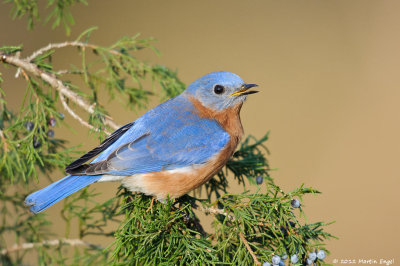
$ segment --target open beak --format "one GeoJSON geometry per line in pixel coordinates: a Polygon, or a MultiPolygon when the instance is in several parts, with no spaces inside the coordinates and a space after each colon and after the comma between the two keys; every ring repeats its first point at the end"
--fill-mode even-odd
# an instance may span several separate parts
{"type": "Polygon", "coordinates": [[[256,93],[259,91],[251,90],[249,91],[250,88],[256,87],[259,85],[255,84],[243,84],[241,87],[241,89],[231,94],[230,96],[232,96],[247,95],[256,93]]]}

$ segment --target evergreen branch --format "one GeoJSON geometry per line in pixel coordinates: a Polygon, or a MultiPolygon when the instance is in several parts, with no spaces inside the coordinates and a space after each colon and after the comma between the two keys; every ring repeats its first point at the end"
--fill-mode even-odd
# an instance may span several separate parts
{"type": "MultiPolygon", "coordinates": [[[[4,54],[1,54],[0,61],[8,64],[13,65],[26,71],[30,73],[48,83],[61,94],[62,94],[85,110],[91,114],[95,114],[94,105],[89,104],[88,102],[75,92],[68,88],[62,81],[58,79],[52,74],[42,70],[36,65],[30,62],[25,59],[21,59],[16,56],[12,56],[4,54]]],[[[104,123],[108,125],[115,130],[121,127],[115,123],[110,117],[104,117],[104,123]]]]}
{"type": "MultiPolygon", "coordinates": [[[[63,94],[61,93],[59,93],[60,100],[65,110],[74,118],[80,123],[84,126],[96,132],[99,132],[99,129],[96,128],[91,125],[84,120],[71,109],[68,105],[63,94]]],[[[110,133],[109,131],[105,130],[104,131],[105,133],[109,135],[110,133]]]]}
{"type": "Polygon", "coordinates": [[[8,151],[8,145],[6,139],[2,130],[0,128],[0,138],[2,143],[4,143],[3,146],[4,152],[7,153],[8,151]]]}
{"type": "MultiPolygon", "coordinates": [[[[205,213],[205,214],[222,215],[226,216],[230,221],[233,221],[237,218],[233,215],[228,213],[222,209],[210,207],[205,207],[197,205],[192,205],[193,209],[195,209],[205,213]]],[[[258,222],[258,224],[256,225],[267,227],[271,226],[271,224],[266,222],[258,222]]]]}
{"type": "Polygon", "coordinates": [[[83,74],[83,72],[78,71],[74,71],[65,69],[63,70],[55,71],[54,74],[57,75],[72,74],[83,74]]]}
{"type": "Polygon", "coordinates": [[[194,209],[204,212],[205,214],[209,214],[218,215],[218,214],[226,216],[229,220],[233,221],[235,220],[235,216],[232,215],[227,213],[222,209],[215,208],[211,207],[205,207],[197,205],[194,205],[193,208],[194,209]]]}
{"type": "Polygon", "coordinates": [[[86,242],[80,239],[65,239],[57,240],[59,239],[56,239],[52,240],[46,240],[42,242],[36,243],[24,243],[19,245],[15,244],[10,248],[1,250],[0,253],[1,255],[5,255],[10,253],[33,248],[47,246],[58,246],[64,244],[66,244],[72,246],[84,246],[95,249],[101,249],[103,248],[99,246],[88,242],[86,242]]]}
{"type": "MultiPolygon", "coordinates": [[[[66,34],[69,35],[71,31],[71,27],[75,24],[71,11],[72,6],[78,3],[88,5],[87,0],[49,0],[45,1],[40,1],[41,3],[46,2],[45,6],[48,11],[43,22],[46,24],[52,20],[52,29],[54,29],[62,24],[64,27],[66,34]]],[[[28,23],[27,28],[33,31],[35,23],[41,21],[40,13],[44,12],[41,9],[39,12],[39,7],[38,0],[5,0],[4,3],[8,3],[12,5],[11,11],[11,15],[13,19],[26,17],[28,23]]]]}
{"type": "MultiPolygon", "coordinates": [[[[59,43],[52,43],[36,51],[31,55],[25,59],[26,61],[30,62],[37,57],[44,54],[49,51],[60,48],[71,47],[89,48],[95,50],[101,48],[100,46],[95,45],[87,43],[76,41],[65,41],[67,42],[59,43]]],[[[110,49],[109,52],[114,55],[118,56],[122,56],[123,54],[115,50],[110,49]]]]}
{"type": "Polygon", "coordinates": [[[253,258],[255,266],[256,265],[261,265],[261,264],[258,260],[256,256],[252,250],[248,242],[244,236],[242,232],[239,232],[239,236],[242,241],[253,258]]]}

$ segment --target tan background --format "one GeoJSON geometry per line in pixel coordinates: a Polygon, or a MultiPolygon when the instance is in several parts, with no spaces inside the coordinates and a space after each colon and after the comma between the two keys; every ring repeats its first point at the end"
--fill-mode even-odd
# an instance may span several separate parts
{"type": "MultiPolygon", "coordinates": [[[[179,70],[179,75],[186,84],[210,71],[225,70],[234,72],[250,83],[258,83],[262,92],[250,98],[241,112],[245,132],[261,137],[267,130],[271,130],[271,138],[268,145],[272,153],[270,157],[271,167],[280,169],[273,173],[276,183],[289,190],[303,183],[317,188],[324,193],[317,197],[306,197],[304,204],[310,221],[338,221],[329,227],[329,231],[338,236],[340,240],[327,242],[332,254],[328,260],[339,259],[394,259],[399,262],[399,200],[396,194],[399,185],[400,123],[400,79],[400,2],[377,0],[327,1],[238,1],[104,1],[89,1],[89,7],[80,6],[72,10],[78,25],[73,28],[71,39],[90,26],[97,25],[101,28],[93,37],[92,42],[109,44],[123,35],[133,35],[139,31],[143,37],[153,36],[158,39],[157,47],[164,54],[160,58],[144,53],[142,58],[158,62],[179,70]]],[[[48,26],[39,26],[35,32],[26,32],[26,20],[11,22],[8,16],[9,6],[0,5],[0,45],[24,43],[28,53],[51,42],[67,40],[62,30],[50,31],[48,26]]],[[[8,81],[5,88],[10,97],[10,103],[16,104],[23,89],[23,81],[8,81]]],[[[118,104],[114,104],[113,115],[119,123],[133,120],[138,114],[125,112],[118,104]]],[[[87,148],[96,144],[85,134],[75,134],[70,144],[87,143],[87,148]]],[[[108,185],[96,185],[99,190],[111,197],[116,191],[108,185]]],[[[83,129],[68,117],[68,121],[78,130],[83,129]]],[[[59,129],[55,134],[71,137],[71,132],[62,133],[59,129]]],[[[11,78],[12,71],[6,70],[6,77],[11,78]]],[[[57,216],[56,207],[48,212],[57,216]]]]}

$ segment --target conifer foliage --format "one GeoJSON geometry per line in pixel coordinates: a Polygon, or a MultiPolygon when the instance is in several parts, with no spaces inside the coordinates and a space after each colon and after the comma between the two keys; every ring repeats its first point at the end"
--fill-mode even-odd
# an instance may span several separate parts
{"type": "MultiPolygon", "coordinates": [[[[303,186],[285,193],[274,181],[270,175],[271,170],[266,157],[269,153],[265,145],[268,139],[268,133],[260,139],[247,136],[227,164],[213,179],[204,186],[201,194],[196,193],[162,203],[141,194],[132,194],[121,187],[114,198],[103,202],[94,201],[96,193],[93,185],[63,200],[60,215],[66,223],[63,238],[54,234],[49,230],[51,220],[44,212],[33,216],[23,204],[26,195],[36,189],[39,175],[51,178],[57,169],[61,170],[82,152],[76,147],[70,147],[66,139],[57,138],[57,130],[68,130],[69,125],[63,120],[66,115],[80,122],[79,132],[90,131],[100,141],[119,127],[107,112],[107,101],[98,97],[99,92],[104,90],[108,92],[110,99],[118,98],[126,100],[126,107],[134,110],[145,109],[150,98],[159,96],[160,101],[177,95],[186,88],[175,72],[166,67],[143,62],[136,56],[144,49],[151,49],[158,54],[152,43],[152,39],[142,39],[138,36],[123,37],[109,46],[101,46],[90,42],[90,36],[96,28],[91,28],[79,35],[75,40],[49,44],[27,56],[22,46],[4,46],[0,48],[0,73],[6,69],[15,69],[16,77],[25,80],[26,87],[18,109],[10,109],[7,103],[7,94],[14,89],[2,86],[4,76],[0,75],[0,258],[2,265],[16,265],[29,263],[28,258],[35,257],[38,264],[91,264],[178,265],[228,264],[241,265],[323,264],[327,251],[324,240],[334,237],[325,231],[326,223],[320,222],[311,223],[305,222],[302,198],[305,194],[319,194],[317,190],[303,186]],[[64,49],[74,49],[81,62],[66,69],[56,69],[54,65],[56,54],[63,53],[64,49]],[[106,246],[87,242],[87,236],[107,237],[112,245],[106,246]],[[243,184],[243,193],[233,194],[228,191],[228,181],[243,184]],[[111,232],[105,228],[110,221],[118,222],[120,226],[111,232]],[[211,216],[213,220],[211,229],[204,224],[203,215],[211,216]],[[71,230],[78,231],[79,238],[70,238],[71,230]],[[246,190],[249,186],[254,187],[253,192],[246,190]]],[[[53,21],[53,27],[63,24],[69,35],[73,19],[68,7],[78,3],[88,4],[84,1],[47,0],[50,12],[46,20],[53,21]]],[[[34,21],[40,19],[36,0],[16,1],[7,0],[13,7],[14,18],[28,17],[28,28],[33,28],[34,21]]]]}

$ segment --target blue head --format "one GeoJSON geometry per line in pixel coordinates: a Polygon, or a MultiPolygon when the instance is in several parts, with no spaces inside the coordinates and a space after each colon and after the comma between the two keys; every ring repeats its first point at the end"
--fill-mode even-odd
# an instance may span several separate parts
{"type": "Polygon", "coordinates": [[[246,98],[246,95],[255,93],[258,91],[250,91],[249,89],[258,85],[255,84],[246,84],[240,77],[233,73],[222,71],[210,73],[198,79],[189,85],[182,95],[190,95],[197,99],[205,106],[214,110],[219,111],[236,105],[243,102],[246,98]]]}

